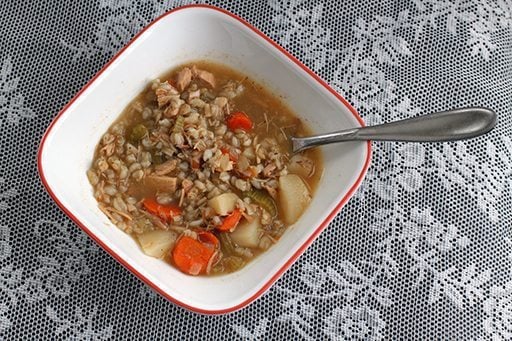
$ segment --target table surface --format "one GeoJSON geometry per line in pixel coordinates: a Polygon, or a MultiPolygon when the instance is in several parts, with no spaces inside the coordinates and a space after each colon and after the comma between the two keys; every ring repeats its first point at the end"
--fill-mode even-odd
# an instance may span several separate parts
{"type": "Polygon", "coordinates": [[[41,185],[36,168],[36,152],[41,136],[55,115],[73,96],[130,38],[162,12],[191,1],[123,0],[47,2],[2,1],[0,39],[0,335],[7,340],[31,337],[77,339],[262,339],[482,339],[503,340],[512,338],[512,242],[510,229],[512,217],[512,5],[510,1],[476,0],[379,1],[363,5],[358,1],[214,1],[210,2],[240,15],[290,51],[347,98],[369,125],[451,108],[477,105],[493,108],[498,114],[497,127],[486,136],[461,142],[432,144],[373,143],[373,163],[359,191],[300,259],[263,297],[241,311],[223,316],[201,316],[182,309],[160,297],[98,247],[56,207],[41,185]]]}

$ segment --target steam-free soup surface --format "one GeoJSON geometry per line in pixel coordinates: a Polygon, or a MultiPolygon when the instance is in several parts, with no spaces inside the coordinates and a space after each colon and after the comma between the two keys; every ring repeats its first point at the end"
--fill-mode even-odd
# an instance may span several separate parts
{"type": "Polygon", "coordinates": [[[288,136],[307,135],[309,131],[281,100],[266,89],[246,76],[225,66],[204,61],[182,65],[154,81],[139,95],[135,98],[103,136],[97,147],[91,167],[87,173],[100,208],[117,227],[134,236],[144,253],[150,256],[163,259],[183,272],[192,275],[208,275],[226,273],[239,269],[260,253],[271,247],[289,227],[295,223],[307,208],[323,170],[320,152],[310,150],[292,157],[288,136]]]}

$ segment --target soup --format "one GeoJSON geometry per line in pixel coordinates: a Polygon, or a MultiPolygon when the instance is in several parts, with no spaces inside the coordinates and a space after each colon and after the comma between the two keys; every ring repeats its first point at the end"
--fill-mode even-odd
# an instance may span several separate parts
{"type": "Polygon", "coordinates": [[[283,233],[298,220],[308,205],[323,171],[321,156],[319,150],[310,150],[292,156],[289,136],[308,135],[308,128],[276,96],[259,84],[240,73],[225,66],[204,61],[198,61],[177,68],[153,82],[135,98],[103,136],[98,144],[92,164],[87,174],[100,208],[116,226],[134,237],[145,254],[163,259],[184,273],[191,275],[210,275],[228,273],[239,269],[252,259],[276,243],[283,233]]]}

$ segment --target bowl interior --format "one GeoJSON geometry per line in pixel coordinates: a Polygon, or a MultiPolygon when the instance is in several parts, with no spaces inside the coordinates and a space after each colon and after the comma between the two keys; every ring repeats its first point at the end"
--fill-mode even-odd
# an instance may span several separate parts
{"type": "Polygon", "coordinates": [[[171,68],[191,60],[206,59],[226,64],[261,82],[284,98],[297,115],[304,119],[316,134],[360,125],[356,117],[336,96],[287,56],[239,20],[220,11],[201,7],[192,7],[173,12],[163,17],[147,29],[118,56],[62,113],[48,132],[40,154],[40,169],[47,186],[58,202],[92,235],[165,295],[193,309],[201,311],[215,311],[228,310],[246,303],[257,296],[280,272],[318,230],[339,206],[340,202],[346,200],[365,172],[368,156],[367,143],[347,143],[323,147],[325,171],[311,204],[299,221],[290,228],[276,245],[241,270],[233,274],[214,277],[191,277],[181,273],[162,261],[145,256],[132,238],[115,227],[98,208],[86,176],[97,143],[102,135],[130,101],[152,80],[171,68]]]}

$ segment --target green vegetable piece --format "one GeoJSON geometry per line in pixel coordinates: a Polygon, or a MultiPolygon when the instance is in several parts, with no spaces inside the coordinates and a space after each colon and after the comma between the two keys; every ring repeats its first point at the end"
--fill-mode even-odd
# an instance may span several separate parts
{"type": "Polygon", "coordinates": [[[265,191],[256,189],[249,191],[243,192],[243,197],[247,197],[249,198],[264,209],[274,218],[276,217],[278,212],[276,203],[272,197],[265,191]]]}
{"type": "Polygon", "coordinates": [[[221,248],[224,254],[228,254],[230,255],[234,253],[235,253],[235,248],[236,248],[233,242],[227,233],[219,233],[218,235],[220,242],[221,248]]]}
{"type": "Polygon", "coordinates": [[[235,256],[226,256],[212,268],[211,273],[212,274],[220,274],[233,272],[241,268],[245,265],[246,261],[244,261],[241,257],[235,256]]]}
{"type": "Polygon", "coordinates": [[[148,129],[142,124],[136,124],[132,129],[130,136],[130,140],[134,142],[137,142],[143,139],[148,133],[148,129]]]}
{"type": "Polygon", "coordinates": [[[224,266],[224,269],[228,272],[232,272],[237,270],[244,266],[245,262],[241,257],[233,256],[227,256],[229,257],[225,257],[222,261],[224,266]]]}

